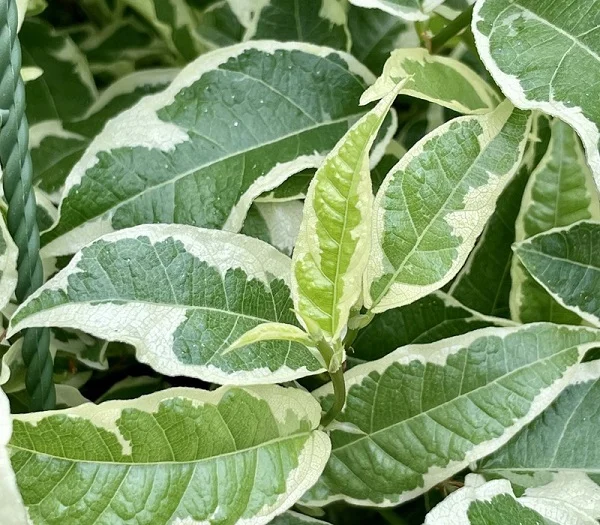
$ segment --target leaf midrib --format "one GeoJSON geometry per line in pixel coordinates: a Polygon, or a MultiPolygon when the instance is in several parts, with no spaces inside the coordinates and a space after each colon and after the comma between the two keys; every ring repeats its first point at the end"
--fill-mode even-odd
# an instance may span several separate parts
{"type": "MultiPolygon", "coordinates": [[[[316,429],[309,432],[300,432],[286,436],[282,436],[251,447],[240,449],[222,454],[194,460],[186,461],[166,461],[144,462],[123,462],[95,461],[62,457],[47,453],[40,452],[15,445],[9,442],[7,448],[27,453],[38,456],[43,456],[57,460],[75,463],[131,467],[132,466],[178,465],[198,464],[252,451],[282,442],[294,440],[302,437],[311,438],[316,431],[316,429]]],[[[114,435],[113,431],[107,431],[114,435]]],[[[79,418],[88,421],[90,421],[84,418],[79,418]]],[[[98,429],[103,427],[94,427],[98,429]]]]}

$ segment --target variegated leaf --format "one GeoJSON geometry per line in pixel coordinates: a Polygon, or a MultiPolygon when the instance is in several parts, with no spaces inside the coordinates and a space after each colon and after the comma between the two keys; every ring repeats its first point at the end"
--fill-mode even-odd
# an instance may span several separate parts
{"type": "Polygon", "coordinates": [[[571,383],[561,394],[543,413],[515,436],[504,446],[478,464],[477,471],[486,476],[502,476],[523,487],[533,489],[550,484],[554,486],[577,483],[587,485],[586,497],[576,498],[581,505],[589,504],[588,510],[598,519],[600,515],[600,488],[597,484],[600,480],[600,451],[597,445],[597,437],[600,430],[600,423],[596,415],[600,400],[600,361],[591,361],[580,364],[571,383]]]}
{"type": "Polygon", "coordinates": [[[103,91],[80,119],[68,122],[47,121],[32,127],[30,131],[30,142],[35,182],[56,201],[60,196],[60,192],[70,171],[79,160],[95,136],[99,134],[107,121],[133,105],[143,96],[163,90],[178,73],[178,69],[151,69],[126,75],[103,91]]]}
{"type": "MultiPolygon", "coordinates": [[[[557,227],[566,226],[582,219],[600,219],[600,206],[590,171],[586,165],[578,138],[569,126],[555,118],[551,125],[551,139],[546,153],[532,173],[524,194],[515,229],[515,240],[519,242],[557,227]]],[[[518,258],[514,258],[511,267],[512,286],[510,296],[511,317],[520,322],[548,321],[569,324],[580,324],[581,320],[578,316],[560,306],[524,269],[518,258]]]]}
{"type": "Polygon", "coordinates": [[[561,119],[571,125],[578,133],[582,140],[597,184],[600,188],[600,105],[596,96],[597,86],[600,81],[600,40],[598,36],[600,0],[521,0],[477,0],[472,27],[479,53],[489,71],[505,94],[516,106],[526,109],[538,109],[561,119]]]}
{"type": "Polygon", "coordinates": [[[517,173],[504,190],[498,199],[496,208],[466,263],[452,283],[449,293],[464,305],[484,314],[510,318],[510,305],[512,251],[511,247],[515,240],[515,224],[520,211],[522,198],[531,173],[547,149],[550,138],[549,118],[544,115],[534,115],[531,137],[526,149],[522,163],[517,173]]]}
{"type": "Polygon", "coordinates": [[[431,54],[424,48],[395,49],[385,64],[382,74],[371,87],[367,89],[361,98],[361,103],[365,104],[381,98],[394,89],[399,82],[405,83],[399,93],[429,101],[463,114],[483,114],[491,111],[499,104],[499,98],[492,88],[474,71],[461,62],[452,58],[431,54]]]}
{"type": "Polygon", "coordinates": [[[582,221],[565,227],[553,229],[530,238],[516,245],[515,252],[528,273],[559,305],[595,326],[600,326],[600,222],[582,221]]]}
{"type": "MultiPolygon", "coordinates": [[[[369,110],[357,107],[357,101],[366,84],[372,80],[370,73],[349,55],[313,45],[264,41],[246,43],[208,53],[186,67],[165,91],[143,98],[138,104],[111,120],[94,140],[68,177],[60,209],[60,221],[42,239],[45,255],[70,253],[104,233],[143,223],[180,223],[238,231],[254,198],[278,185],[291,175],[309,167],[316,167],[354,121],[369,110]]],[[[393,132],[391,116],[385,130],[393,132]]],[[[378,146],[385,147],[385,138],[378,146]]]]}
{"type": "Polygon", "coordinates": [[[147,225],[116,232],[96,241],[77,254],[67,267],[30,297],[13,316],[11,334],[29,326],[52,326],[79,329],[106,340],[126,342],[136,347],[138,359],[164,374],[197,377],[210,382],[243,384],[281,382],[322,371],[321,365],[308,349],[299,344],[280,341],[259,343],[225,354],[227,347],[247,331],[264,322],[296,323],[289,288],[291,260],[264,242],[244,236],[216,230],[205,230],[183,225],[147,225]]]}
{"type": "Polygon", "coordinates": [[[27,513],[17,486],[15,475],[12,468],[8,452],[6,448],[12,433],[12,424],[10,414],[9,402],[4,392],[0,388],[0,494],[2,494],[2,504],[0,504],[0,522],[4,525],[27,525],[27,513]]]}
{"type": "MultiPolygon", "coordinates": [[[[363,505],[394,506],[422,494],[438,483],[461,471],[469,464],[494,452],[543,411],[571,381],[586,350],[600,343],[600,330],[540,323],[508,328],[486,328],[430,344],[405,346],[377,361],[355,367],[345,374],[348,391],[345,407],[331,429],[332,455],[318,483],[304,497],[305,504],[322,505],[337,500],[363,505]]],[[[313,392],[326,408],[334,401],[330,384],[313,392]]]]}
{"type": "Polygon", "coordinates": [[[350,4],[348,11],[348,23],[352,44],[352,54],[370,69],[374,73],[378,75],[382,72],[384,64],[392,51],[398,48],[410,48],[418,46],[419,39],[413,24],[386,12],[376,9],[363,8],[350,4]]]}
{"type": "Polygon", "coordinates": [[[455,119],[441,126],[418,142],[387,175],[375,199],[373,218],[371,257],[365,273],[365,305],[375,313],[410,303],[445,285],[461,268],[495,207],[497,199],[519,167],[529,131],[529,113],[517,110],[506,100],[494,112],[480,116],[469,116],[455,119]]]}
{"type": "Polygon", "coordinates": [[[306,42],[349,51],[350,47],[350,37],[347,21],[346,9],[343,3],[337,0],[244,0],[237,3],[251,12],[240,14],[243,19],[247,19],[251,21],[246,30],[243,40],[271,39],[281,41],[289,41],[306,42]]]}
{"type": "MultiPolygon", "coordinates": [[[[350,310],[356,303],[361,293],[362,276],[368,260],[373,197],[369,169],[369,152],[397,94],[393,91],[348,131],[329,154],[311,182],[305,202],[303,217],[293,256],[292,285],[295,312],[311,333],[314,325],[330,341],[340,340],[346,328],[350,310]]],[[[311,334],[317,337],[321,334],[311,334]]]]}
{"type": "Polygon", "coordinates": [[[431,12],[445,0],[349,0],[351,4],[361,7],[373,9],[378,9],[393,15],[410,21],[425,20],[429,18],[431,12]]]}
{"type": "Polygon", "coordinates": [[[595,525],[596,521],[587,516],[569,502],[541,497],[522,496],[517,498],[510,483],[505,480],[494,480],[486,483],[481,476],[470,474],[466,479],[464,487],[453,493],[433,509],[427,516],[424,525],[504,525],[508,523],[527,525],[595,525]]]}
{"type": "Polygon", "coordinates": [[[123,523],[134,519],[157,525],[177,523],[236,524],[263,525],[292,505],[316,481],[326,461],[330,448],[328,436],[317,429],[320,413],[318,404],[304,391],[273,386],[225,388],[212,392],[183,388],[166,390],[131,401],[111,401],[98,405],[88,404],[72,409],[16,416],[13,421],[13,434],[9,445],[10,457],[32,525],[57,525],[63,523],[123,523]]]}
{"type": "Polygon", "coordinates": [[[486,327],[510,325],[510,321],[486,316],[467,308],[449,296],[441,292],[435,292],[406,306],[388,310],[375,316],[373,320],[359,332],[352,345],[352,352],[348,354],[348,361],[353,364],[380,359],[397,349],[412,344],[429,343],[470,332],[474,330],[486,327]]]}

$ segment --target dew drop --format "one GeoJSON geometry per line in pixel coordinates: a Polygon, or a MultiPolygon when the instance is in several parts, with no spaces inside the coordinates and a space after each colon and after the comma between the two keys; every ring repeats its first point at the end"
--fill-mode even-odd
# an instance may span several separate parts
{"type": "Polygon", "coordinates": [[[236,127],[240,124],[239,123],[238,121],[234,121],[233,125],[235,126],[233,127],[236,127]]]}

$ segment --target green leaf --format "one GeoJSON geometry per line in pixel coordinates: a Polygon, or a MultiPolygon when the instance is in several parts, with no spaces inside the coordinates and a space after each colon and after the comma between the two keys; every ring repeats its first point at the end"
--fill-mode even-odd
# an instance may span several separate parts
{"type": "Polygon", "coordinates": [[[412,21],[428,19],[432,10],[444,2],[442,0],[349,0],[351,4],[361,7],[373,9],[378,9],[403,19],[412,21]]]}
{"type": "Polygon", "coordinates": [[[315,169],[308,169],[291,176],[275,189],[264,193],[255,199],[255,202],[283,202],[304,199],[311,181],[315,173],[315,169]]]}
{"type": "Polygon", "coordinates": [[[17,285],[17,264],[18,250],[8,231],[3,217],[0,215],[0,309],[4,308],[10,300],[17,285]]]}
{"type": "Polygon", "coordinates": [[[69,37],[58,33],[47,24],[36,19],[24,22],[19,37],[22,48],[22,66],[39,68],[44,72],[39,78],[27,82],[25,88],[27,103],[27,116],[31,127],[30,132],[32,137],[36,137],[36,126],[47,126],[49,121],[59,127],[62,122],[75,119],[84,113],[98,95],[85,57],[69,37]]]}
{"type": "Polygon", "coordinates": [[[9,446],[18,484],[32,523],[50,525],[65,523],[124,523],[133,519],[156,525],[178,522],[232,525],[236,523],[264,524],[289,507],[315,482],[325,463],[330,447],[328,437],[317,429],[320,416],[319,405],[305,392],[273,386],[249,388],[221,388],[213,392],[183,388],[167,390],[131,401],[110,401],[99,405],[87,404],[74,409],[17,416],[13,420],[13,433],[9,446]],[[47,473],[40,479],[40,468],[47,473]]]}
{"type": "MultiPolygon", "coordinates": [[[[372,76],[355,59],[344,53],[306,44],[266,42],[250,42],[205,54],[186,67],[165,91],[142,99],[133,107],[111,120],[95,139],[69,175],[61,203],[59,223],[43,237],[44,256],[72,253],[103,233],[144,223],[180,223],[238,231],[254,198],[278,185],[293,174],[320,164],[324,157],[355,121],[369,110],[357,107],[357,100],[372,76]]],[[[385,130],[393,132],[393,120],[390,116],[385,130]]],[[[377,146],[385,147],[386,136],[377,146]]]]}
{"type": "Polygon", "coordinates": [[[4,392],[0,388],[0,492],[2,495],[2,505],[0,505],[0,522],[4,525],[22,525],[28,523],[26,512],[21,496],[17,487],[15,475],[12,468],[6,446],[8,444],[12,431],[12,425],[10,414],[9,402],[4,392]]]}
{"type": "MultiPolygon", "coordinates": [[[[582,151],[575,133],[565,124],[555,118],[551,125],[551,140],[545,155],[532,173],[524,194],[520,212],[516,222],[516,241],[520,242],[534,235],[559,227],[566,226],[582,219],[600,219],[600,206],[590,172],[585,163],[582,151]]],[[[580,324],[581,320],[578,316],[560,306],[523,268],[517,257],[511,263],[512,285],[510,300],[511,317],[520,322],[548,321],[567,324],[580,324]]]]}
{"type": "Polygon", "coordinates": [[[400,82],[405,83],[399,93],[429,101],[463,114],[485,114],[493,110],[499,103],[498,97],[492,88],[474,71],[459,61],[452,58],[429,54],[428,50],[421,48],[394,50],[385,64],[382,74],[371,87],[367,89],[361,98],[361,103],[365,104],[381,98],[391,91],[400,82]]]}
{"type": "Polygon", "coordinates": [[[241,233],[260,239],[274,246],[287,255],[291,255],[297,238],[302,218],[303,208],[303,203],[298,201],[286,201],[282,202],[255,202],[250,209],[244,223],[241,233]]]}
{"type": "Polygon", "coordinates": [[[263,241],[231,233],[179,225],[144,225],[108,235],[86,247],[73,258],[69,265],[28,299],[13,316],[11,334],[29,326],[55,326],[82,330],[105,340],[126,342],[135,346],[137,359],[167,375],[183,375],[217,383],[244,384],[286,381],[321,371],[322,366],[309,350],[298,344],[276,341],[260,343],[224,355],[225,349],[250,329],[267,322],[296,323],[289,288],[291,260],[263,241]]]}
{"type": "Polygon", "coordinates": [[[600,326],[600,249],[600,222],[582,221],[566,227],[558,228],[537,235],[516,245],[515,252],[528,272],[556,302],[570,311],[574,312],[581,318],[595,326],[600,326]]]}
{"type": "MultiPolygon", "coordinates": [[[[505,480],[495,480],[486,483],[484,479],[479,476],[469,475],[465,486],[453,493],[433,509],[427,516],[424,525],[506,525],[507,523],[525,525],[584,525],[581,521],[564,521],[558,522],[547,518],[530,507],[531,502],[529,498],[516,498],[510,483],[505,480]]],[[[551,512],[556,512],[557,508],[551,508],[551,512]]]]}
{"type": "Polygon", "coordinates": [[[106,122],[131,106],[144,96],[163,90],[178,73],[177,69],[151,69],[130,74],[118,80],[106,89],[88,109],[81,119],[71,122],[61,123],[57,121],[47,121],[34,126],[30,130],[30,143],[35,182],[53,197],[59,194],[71,169],[80,159],[94,137],[100,133],[106,122]]]}
{"type": "MultiPolygon", "coordinates": [[[[331,431],[332,455],[319,482],[308,491],[304,499],[306,504],[321,505],[340,499],[356,504],[393,506],[413,498],[499,448],[543,411],[571,381],[586,350],[600,342],[600,331],[549,324],[532,324],[509,328],[486,328],[430,344],[405,346],[377,361],[357,366],[345,374],[348,391],[345,407],[331,431]]],[[[326,409],[333,401],[331,383],[313,392],[326,409]]]]}
{"type": "Polygon", "coordinates": [[[495,207],[497,199],[519,167],[529,130],[529,113],[513,108],[509,102],[504,102],[493,112],[486,115],[457,118],[441,126],[418,142],[387,175],[376,197],[374,206],[371,256],[365,275],[365,305],[375,313],[410,303],[445,285],[461,268],[495,207]]]}
{"type": "Polygon", "coordinates": [[[390,141],[382,158],[376,166],[371,169],[371,176],[373,192],[377,193],[387,174],[406,153],[406,149],[401,144],[395,140],[390,141]]]}
{"type": "Polygon", "coordinates": [[[594,93],[600,79],[600,41],[597,37],[599,0],[573,0],[566,5],[555,0],[479,0],[476,4],[472,26],[478,50],[487,68],[505,94],[516,106],[526,109],[538,109],[557,117],[571,125],[581,137],[597,184],[600,188],[600,106],[594,93]]]}
{"type": "Polygon", "coordinates": [[[215,48],[236,44],[242,41],[245,29],[240,22],[232,10],[227,0],[220,0],[211,4],[196,15],[199,20],[197,27],[197,31],[205,41],[208,47],[215,48]]]}
{"type": "Polygon", "coordinates": [[[134,10],[151,24],[172,52],[186,61],[192,60],[206,50],[206,46],[196,29],[196,21],[192,10],[185,0],[124,0],[123,3],[134,10]]]}
{"type": "Polygon", "coordinates": [[[292,284],[295,312],[311,333],[314,323],[329,340],[338,341],[346,327],[350,310],[360,297],[362,276],[368,259],[373,197],[369,169],[369,152],[397,94],[393,91],[352,127],[329,154],[311,182],[306,199],[303,218],[293,256],[292,284]]]}
{"type": "Polygon", "coordinates": [[[281,41],[288,41],[307,42],[348,51],[350,47],[350,36],[347,24],[347,17],[344,5],[338,0],[244,0],[240,3],[252,13],[242,15],[242,18],[248,17],[251,21],[246,30],[243,40],[271,39],[281,41]]]}
{"type": "Polygon", "coordinates": [[[486,327],[508,325],[509,321],[487,317],[465,307],[450,297],[440,292],[435,292],[404,307],[391,309],[377,315],[365,328],[360,331],[352,345],[353,353],[349,353],[348,359],[352,364],[379,359],[399,348],[412,344],[430,343],[486,327]]]}
{"type": "MultiPolygon", "coordinates": [[[[565,475],[569,475],[572,480],[578,479],[596,483],[600,482],[600,450],[597,445],[597,437],[600,430],[600,423],[596,415],[600,401],[600,361],[591,361],[580,364],[572,382],[544,412],[516,435],[503,447],[479,463],[477,470],[485,475],[501,475],[524,487],[544,485],[565,475]]],[[[600,510],[600,497],[595,500],[596,510],[600,510]]],[[[590,495],[600,490],[597,486],[594,491],[589,491],[590,495]]]]}
{"type": "Polygon", "coordinates": [[[398,48],[415,47],[419,44],[418,36],[413,25],[395,16],[377,9],[367,9],[358,7],[350,4],[347,16],[352,45],[352,53],[359,61],[367,66],[375,74],[381,74],[384,65],[393,50],[398,48]]]}

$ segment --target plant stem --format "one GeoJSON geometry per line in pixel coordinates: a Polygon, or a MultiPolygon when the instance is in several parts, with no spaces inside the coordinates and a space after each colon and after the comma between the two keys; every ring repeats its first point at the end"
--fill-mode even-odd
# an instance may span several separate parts
{"type": "Polygon", "coordinates": [[[448,41],[467,27],[471,21],[473,12],[474,6],[471,6],[446,26],[436,35],[431,39],[431,52],[434,53],[438,52],[448,41]]]}
{"type": "Polygon", "coordinates": [[[330,376],[334,391],[334,403],[330,408],[323,416],[321,420],[321,425],[326,428],[337,416],[342,410],[345,404],[346,390],[343,368],[339,367],[335,372],[330,372],[330,376]]]}

